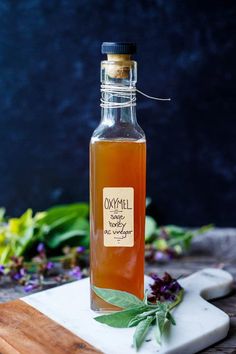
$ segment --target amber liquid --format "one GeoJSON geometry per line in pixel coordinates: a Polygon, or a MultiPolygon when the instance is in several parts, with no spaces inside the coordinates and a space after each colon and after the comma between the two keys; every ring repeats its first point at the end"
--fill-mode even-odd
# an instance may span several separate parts
{"type": "MultiPolygon", "coordinates": [[[[90,249],[91,285],[104,288],[116,289],[129,292],[142,299],[144,295],[144,238],[145,216],[146,180],[146,144],[144,140],[135,141],[117,140],[102,140],[98,141],[92,141],[90,145],[90,200],[91,208],[90,212],[91,226],[91,245],[90,249]],[[134,187],[134,247],[104,247],[103,224],[103,187],[134,187]]],[[[106,303],[99,298],[91,290],[91,306],[93,310],[115,310],[112,306],[106,303]]]]}

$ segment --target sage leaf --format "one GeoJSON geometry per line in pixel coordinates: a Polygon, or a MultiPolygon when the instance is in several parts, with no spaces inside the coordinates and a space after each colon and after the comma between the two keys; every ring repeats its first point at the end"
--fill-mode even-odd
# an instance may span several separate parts
{"type": "Polygon", "coordinates": [[[170,312],[167,312],[166,318],[168,318],[166,319],[170,321],[172,325],[176,325],[175,319],[174,318],[170,312]]]}
{"type": "MultiPolygon", "coordinates": [[[[132,319],[131,320],[129,323],[128,327],[132,327],[135,326],[141,321],[149,316],[154,315],[155,315],[155,314],[157,310],[157,308],[152,309],[148,311],[147,311],[146,312],[144,307],[144,312],[143,312],[137,315],[132,319]]],[[[149,307],[147,307],[147,310],[149,309],[149,307]]]]}
{"type": "Polygon", "coordinates": [[[93,289],[97,296],[98,296],[108,303],[109,303],[118,307],[123,308],[128,308],[138,306],[142,306],[145,304],[139,298],[134,295],[127,292],[117,290],[100,288],[96,287],[93,287],[93,289]]]}
{"type": "Polygon", "coordinates": [[[133,338],[133,343],[136,351],[138,351],[144,340],[148,332],[149,328],[154,322],[156,323],[155,330],[156,341],[161,345],[161,339],[163,334],[166,329],[166,323],[176,325],[175,320],[170,311],[183,300],[184,289],[179,290],[175,297],[174,301],[166,301],[164,302],[158,301],[154,304],[149,303],[147,299],[147,294],[145,294],[143,301],[129,293],[117,290],[93,287],[93,289],[97,295],[107,302],[116,306],[124,308],[124,310],[105,315],[99,316],[93,319],[99,322],[113,327],[122,328],[126,328],[136,326],[133,338]]]}
{"type": "Polygon", "coordinates": [[[163,334],[168,311],[168,305],[164,303],[159,303],[159,308],[156,312],[156,329],[155,333],[156,339],[159,344],[161,344],[161,338],[163,334]]]}
{"type": "Polygon", "coordinates": [[[129,323],[128,322],[128,327],[130,328],[138,325],[139,322],[143,321],[144,318],[138,318],[136,315],[133,319],[132,317],[129,323]]]}
{"type": "Polygon", "coordinates": [[[146,290],[144,296],[143,302],[147,305],[148,305],[148,290],[146,290]]]}
{"type": "Polygon", "coordinates": [[[156,316],[156,329],[155,334],[156,340],[160,345],[161,343],[161,338],[163,334],[164,330],[165,323],[166,317],[164,313],[158,313],[157,311],[156,316]]]}
{"type": "Polygon", "coordinates": [[[136,328],[133,338],[133,343],[136,350],[137,351],[138,351],[144,340],[148,332],[150,326],[155,318],[155,316],[148,316],[148,317],[140,322],[139,323],[136,328]]]}
{"type": "Polygon", "coordinates": [[[139,306],[141,307],[136,307],[113,313],[99,316],[94,318],[97,321],[101,323],[106,324],[112,327],[121,328],[127,328],[131,319],[144,310],[144,306],[139,306]]]}

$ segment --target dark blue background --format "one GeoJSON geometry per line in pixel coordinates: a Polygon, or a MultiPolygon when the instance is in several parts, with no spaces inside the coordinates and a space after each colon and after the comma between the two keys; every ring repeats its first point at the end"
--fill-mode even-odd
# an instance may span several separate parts
{"type": "Polygon", "coordinates": [[[99,95],[100,45],[102,41],[129,40],[138,42],[139,88],[150,94],[172,97],[171,103],[161,103],[145,99],[141,95],[138,99],[138,119],[146,133],[148,144],[148,161],[147,192],[154,202],[159,223],[176,223],[186,225],[196,225],[211,222],[221,225],[236,226],[236,151],[235,147],[236,133],[233,75],[235,64],[233,41],[235,30],[236,7],[235,1],[168,1],[164,0],[152,1],[121,0],[117,1],[29,0],[1,1],[0,7],[0,204],[6,206],[9,214],[18,214],[31,205],[36,211],[57,203],[88,200],[88,146],[90,137],[100,118],[99,95]]]}

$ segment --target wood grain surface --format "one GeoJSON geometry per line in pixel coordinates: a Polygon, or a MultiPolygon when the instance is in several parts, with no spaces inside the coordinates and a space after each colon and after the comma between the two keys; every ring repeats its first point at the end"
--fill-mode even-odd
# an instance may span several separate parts
{"type": "Polygon", "coordinates": [[[101,353],[101,352],[83,340],[44,315],[32,307],[20,300],[16,300],[5,304],[0,304],[0,354],[66,354],[78,353],[91,354],[101,353]]]}

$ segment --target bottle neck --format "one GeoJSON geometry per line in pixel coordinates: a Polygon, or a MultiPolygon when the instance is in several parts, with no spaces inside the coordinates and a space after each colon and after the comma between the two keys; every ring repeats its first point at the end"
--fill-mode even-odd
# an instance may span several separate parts
{"type": "Polygon", "coordinates": [[[101,103],[102,111],[101,113],[102,123],[111,126],[115,124],[136,124],[136,104],[135,106],[136,96],[135,86],[137,79],[137,66],[136,62],[131,60],[129,55],[108,55],[108,60],[103,61],[101,64],[101,103]]]}
{"type": "Polygon", "coordinates": [[[109,102],[102,107],[101,112],[101,117],[102,123],[109,125],[120,124],[124,123],[129,124],[136,124],[137,122],[136,117],[135,92],[129,93],[125,93],[125,97],[120,97],[113,93],[102,92],[102,98],[103,102],[109,102]]]}

